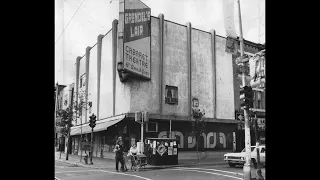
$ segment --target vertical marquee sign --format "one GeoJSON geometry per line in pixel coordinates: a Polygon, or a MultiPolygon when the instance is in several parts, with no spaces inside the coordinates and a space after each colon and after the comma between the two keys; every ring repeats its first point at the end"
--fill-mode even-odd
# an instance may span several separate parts
{"type": "Polygon", "coordinates": [[[151,47],[151,9],[139,0],[124,0],[124,12],[123,47],[123,66],[124,70],[133,74],[141,77],[147,79],[151,79],[150,67],[150,63],[151,55],[150,51],[151,47]]]}

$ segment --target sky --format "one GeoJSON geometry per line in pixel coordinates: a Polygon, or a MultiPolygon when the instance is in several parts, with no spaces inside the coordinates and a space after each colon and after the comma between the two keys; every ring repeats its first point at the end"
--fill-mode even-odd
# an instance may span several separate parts
{"type": "MultiPolygon", "coordinates": [[[[112,27],[112,21],[119,18],[119,0],[55,0],[55,35],[54,39],[55,45],[55,83],[64,84],[71,84],[75,75],[75,69],[74,65],[77,57],[85,54],[86,47],[96,45],[98,34],[106,34],[112,27]]],[[[172,21],[181,24],[191,23],[192,27],[209,32],[213,28],[217,35],[226,37],[226,32],[224,28],[222,0],[140,0],[151,8],[151,15],[157,17],[161,12],[166,20],[172,21]]],[[[240,0],[243,37],[247,40],[257,43],[265,44],[265,0],[240,0]]],[[[234,0],[234,17],[236,33],[239,35],[239,24],[237,0],[234,0]]]]}

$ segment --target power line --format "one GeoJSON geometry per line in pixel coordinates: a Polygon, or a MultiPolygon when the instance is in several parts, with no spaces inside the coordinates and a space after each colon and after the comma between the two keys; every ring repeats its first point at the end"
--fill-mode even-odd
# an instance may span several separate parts
{"type": "Polygon", "coordinates": [[[84,1],[85,0],[83,0],[75,12],[70,20],[67,25],[64,29],[62,33],[61,33],[59,37],[55,43],[56,44],[59,40],[61,36],[64,32],[70,23],[72,19],[73,19],[75,15],[78,11],[79,9],[82,5],[84,1]]]}

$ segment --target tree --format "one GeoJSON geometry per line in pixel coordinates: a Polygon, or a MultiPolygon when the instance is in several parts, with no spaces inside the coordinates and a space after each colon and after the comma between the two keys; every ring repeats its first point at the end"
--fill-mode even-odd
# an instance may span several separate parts
{"type": "Polygon", "coordinates": [[[192,118],[190,119],[192,127],[192,130],[190,134],[189,132],[189,136],[196,139],[197,157],[198,162],[199,162],[198,151],[198,147],[200,136],[204,133],[205,127],[206,122],[205,124],[203,117],[205,114],[204,109],[201,113],[200,109],[192,109],[192,118]]]}
{"type": "MultiPolygon", "coordinates": [[[[82,126],[82,115],[84,111],[88,110],[86,102],[86,94],[84,90],[80,89],[79,90],[78,95],[78,99],[74,98],[76,100],[73,103],[73,109],[75,122],[77,122],[78,119],[80,119],[80,123],[82,126]]],[[[82,156],[82,140],[83,142],[82,133],[82,129],[81,127],[80,142],[80,149],[81,153],[80,160],[81,162],[82,156]]],[[[88,104],[91,102],[87,102],[88,104]]]]}
{"type": "MultiPolygon", "coordinates": [[[[75,95],[73,90],[72,89],[71,101],[70,106],[65,109],[61,109],[57,110],[57,115],[61,117],[61,122],[57,123],[57,126],[60,126],[60,132],[63,137],[67,137],[68,141],[67,143],[69,146],[70,134],[70,129],[73,125],[73,122],[77,123],[77,120],[80,118],[82,125],[82,113],[85,109],[86,111],[85,95],[84,91],[80,90],[78,99],[74,98],[75,95]]],[[[66,160],[68,160],[68,151],[66,155],[66,160]]],[[[81,135],[81,140],[82,138],[82,133],[81,135]]]]}
{"type": "MultiPolygon", "coordinates": [[[[72,126],[73,116],[72,108],[69,107],[65,109],[66,110],[62,109],[58,110],[57,113],[61,118],[61,122],[59,124],[60,128],[61,127],[60,131],[61,135],[68,138],[68,140],[67,144],[69,144],[70,130],[70,129],[73,125],[72,126]]],[[[68,151],[66,155],[66,160],[68,160],[68,151]]],[[[61,155],[61,150],[60,153],[61,155]]]]}

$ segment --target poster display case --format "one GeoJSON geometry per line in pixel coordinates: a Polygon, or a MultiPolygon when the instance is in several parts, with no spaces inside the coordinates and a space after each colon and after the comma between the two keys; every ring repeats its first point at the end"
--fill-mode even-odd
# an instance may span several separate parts
{"type": "Polygon", "coordinates": [[[145,153],[147,157],[147,163],[151,165],[177,165],[178,163],[178,147],[177,140],[173,138],[146,138],[145,151],[145,153]]]}

